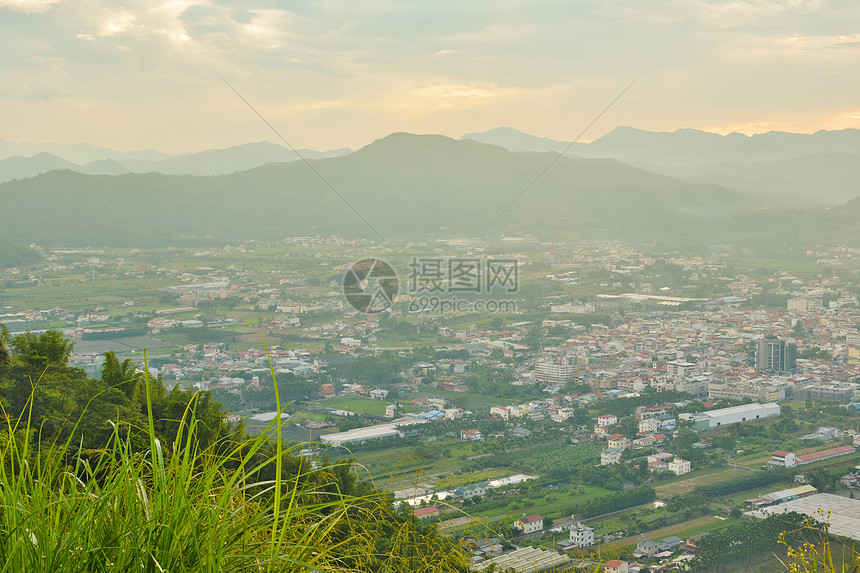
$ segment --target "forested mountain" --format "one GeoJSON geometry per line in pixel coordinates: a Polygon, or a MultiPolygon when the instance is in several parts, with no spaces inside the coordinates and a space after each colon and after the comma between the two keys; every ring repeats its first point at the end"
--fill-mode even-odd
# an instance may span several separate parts
{"type": "MultiPolygon", "coordinates": [[[[322,233],[374,237],[373,231],[302,162],[272,164],[236,174],[205,177],[134,174],[106,177],[59,171],[0,185],[0,200],[8,207],[0,213],[0,236],[21,242],[37,240],[47,245],[125,245],[168,244],[193,238],[227,240],[322,233]]],[[[511,152],[499,147],[436,136],[393,134],[347,156],[313,161],[314,168],[386,238],[475,237],[545,169],[554,156],[511,152]]],[[[756,203],[738,193],[718,186],[691,184],[611,161],[562,158],[492,228],[494,235],[541,231],[541,235],[563,237],[605,236],[652,239],[667,233],[694,233],[704,223],[713,223],[748,210],[756,203]]]]}
{"type": "Polygon", "coordinates": [[[310,161],[325,183],[304,162],[273,163],[247,171],[218,176],[176,176],[153,173],[110,176],[91,176],[69,171],[53,171],[34,178],[0,184],[0,237],[19,243],[38,242],[46,246],[71,245],[104,245],[131,246],[204,243],[318,234],[394,239],[472,238],[478,236],[510,205],[488,232],[488,238],[532,233],[546,239],[578,239],[587,238],[694,243],[753,243],[765,240],[793,240],[794,236],[815,242],[840,242],[856,239],[860,230],[851,220],[856,204],[817,210],[795,210],[714,184],[695,183],[649,172],[611,159],[559,158],[536,183],[535,179],[557,156],[552,153],[515,153],[500,147],[467,140],[457,141],[441,136],[397,133],[377,141],[350,155],[310,161]],[[350,203],[366,221],[357,216],[341,197],[350,203]]]}
{"type": "Polygon", "coordinates": [[[39,253],[29,248],[20,246],[1,239],[0,240],[0,269],[8,267],[24,266],[37,261],[40,257],[39,253]]]}

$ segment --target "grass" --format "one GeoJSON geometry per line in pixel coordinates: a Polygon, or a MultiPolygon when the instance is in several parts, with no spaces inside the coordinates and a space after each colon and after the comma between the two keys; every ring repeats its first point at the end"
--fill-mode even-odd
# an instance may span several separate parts
{"type": "Polygon", "coordinates": [[[443,555],[425,546],[408,521],[388,534],[385,551],[378,550],[379,537],[365,526],[375,521],[388,525],[395,522],[376,493],[360,497],[341,494],[330,470],[301,460],[288,471],[284,464],[290,453],[278,438],[272,444],[265,435],[281,433],[276,420],[260,437],[218,442],[208,447],[200,447],[194,400],[189,403],[169,444],[156,436],[150,389],[152,381],[144,379],[148,417],[143,429],[116,421],[110,441],[103,449],[80,453],[73,443],[54,443],[41,439],[36,428],[31,427],[32,398],[19,419],[6,415],[0,436],[0,572],[87,573],[113,571],[143,571],[149,573],[348,571],[432,571],[461,565],[464,554],[449,543],[443,555]]]}
{"type": "Polygon", "coordinates": [[[380,416],[384,416],[386,407],[392,403],[389,402],[361,397],[339,397],[335,398],[331,398],[320,401],[320,405],[328,408],[345,410],[361,414],[370,414],[380,416]]]}
{"type": "MultiPolygon", "coordinates": [[[[181,571],[240,571],[264,562],[268,570],[284,570],[291,561],[309,568],[330,559],[330,551],[316,552],[344,516],[341,510],[315,526],[322,508],[298,502],[304,492],[294,491],[282,507],[283,488],[280,455],[275,455],[276,479],[270,482],[254,482],[261,470],[251,454],[261,451],[261,439],[245,444],[247,454],[235,449],[226,456],[216,456],[213,451],[178,448],[172,452],[152,434],[153,419],[150,415],[148,452],[135,452],[131,428],[115,425],[111,444],[90,460],[75,456],[69,468],[62,460],[74,449],[68,443],[58,450],[30,442],[29,436],[19,443],[17,428],[8,425],[2,445],[2,525],[6,535],[1,549],[5,571],[102,571],[106,570],[181,571]],[[36,447],[35,463],[30,464],[25,453],[36,447]],[[227,461],[238,461],[234,471],[228,471],[227,461]]],[[[193,412],[186,412],[188,425],[177,436],[175,445],[195,436],[196,428],[193,412]]]]}
{"type": "MultiPolygon", "coordinates": [[[[542,495],[538,491],[525,493],[520,497],[510,499],[514,506],[510,511],[515,515],[523,513],[531,514],[538,513],[544,517],[555,519],[570,517],[562,511],[573,503],[584,502],[598,496],[612,494],[610,490],[594,486],[587,485],[581,487],[585,490],[582,494],[572,490],[564,494],[552,493],[542,495]],[[522,501],[523,496],[532,501],[528,504],[522,501]],[[551,501],[547,501],[547,497],[555,497],[551,501]]],[[[508,508],[487,510],[482,510],[478,504],[470,512],[476,516],[488,516],[506,512],[508,508]]],[[[528,482],[523,482],[522,486],[527,492],[529,486],[528,482]]]]}
{"type": "MultiPolygon", "coordinates": [[[[683,539],[720,528],[728,525],[735,521],[730,518],[723,520],[718,519],[713,516],[704,516],[692,520],[653,530],[644,534],[647,538],[656,541],[674,535],[683,539]]],[[[617,545],[632,548],[641,540],[642,535],[638,534],[612,542],[612,545],[617,545]]]]}
{"type": "Polygon", "coordinates": [[[488,469],[475,472],[457,475],[436,479],[434,483],[437,490],[451,489],[477,482],[499,478],[511,475],[511,470],[500,468],[488,469]]]}

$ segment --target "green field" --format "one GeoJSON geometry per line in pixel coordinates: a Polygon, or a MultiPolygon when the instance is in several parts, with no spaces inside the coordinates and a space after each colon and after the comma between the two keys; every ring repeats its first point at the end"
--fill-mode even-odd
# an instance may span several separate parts
{"type": "Polygon", "coordinates": [[[345,410],[361,414],[370,414],[380,416],[384,416],[386,407],[393,403],[385,401],[362,397],[337,397],[323,400],[318,403],[326,408],[345,410]]]}

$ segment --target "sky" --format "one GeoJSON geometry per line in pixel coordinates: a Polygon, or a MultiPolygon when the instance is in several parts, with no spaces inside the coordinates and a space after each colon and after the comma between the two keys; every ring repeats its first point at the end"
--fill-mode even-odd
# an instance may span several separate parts
{"type": "Polygon", "coordinates": [[[539,136],[571,141],[635,79],[635,84],[580,139],[588,142],[622,124],[654,131],[694,128],[723,133],[755,133],[776,130],[809,133],[822,129],[860,128],[860,3],[855,0],[333,0],[316,2],[265,0],[75,0],[0,0],[0,138],[8,141],[82,143],[121,150],[153,149],[176,153],[276,139],[270,129],[224,82],[228,82],[294,147],[324,150],[345,147],[356,149],[393,132],[438,133],[454,137],[506,125],[539,136]]]}

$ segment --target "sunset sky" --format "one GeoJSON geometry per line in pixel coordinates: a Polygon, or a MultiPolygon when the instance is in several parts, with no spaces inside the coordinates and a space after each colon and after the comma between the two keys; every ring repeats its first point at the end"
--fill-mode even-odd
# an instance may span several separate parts
{"type": "Polygon", "coordinates": [[[10,141],[80,143],[125,150],[153,148],[173,153],[275,139],[269,129],[219,78],[225,78],[296,147],[323,149],[361,146],[397,130],[454,136],[504,126],[560,140],[572,139],[637,76],[639,80],[583,139],[594,139],[620,125],[663,131],[689,127],[723,133],[860,128],[860,3],[855,0],[550,0],[434,1],[336,0],[313,2],[262,0],[212,1],[0,0],[0,138],[10,141]]]}

